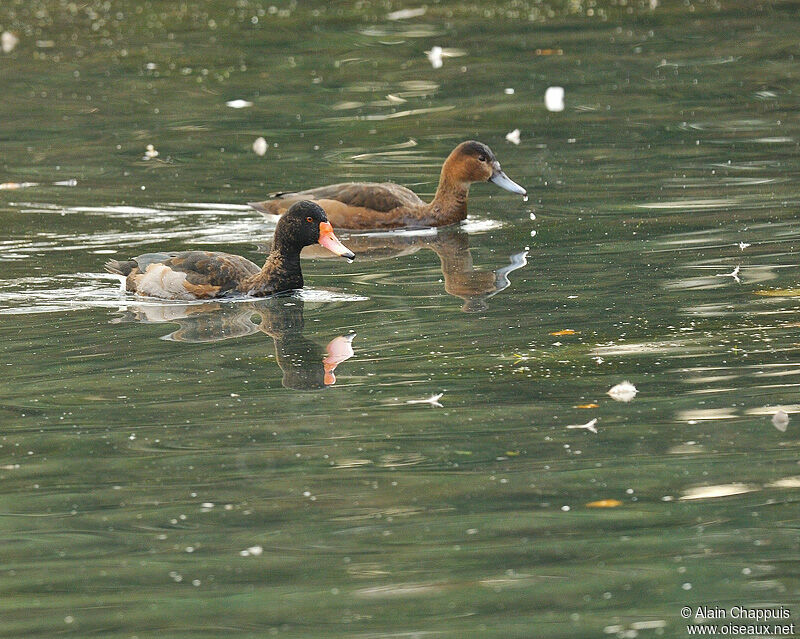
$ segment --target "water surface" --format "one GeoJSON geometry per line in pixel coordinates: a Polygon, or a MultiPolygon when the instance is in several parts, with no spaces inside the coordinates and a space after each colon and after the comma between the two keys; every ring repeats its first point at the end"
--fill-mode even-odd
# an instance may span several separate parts
{"type": "Polygon", "coordinates": [[[410,5],[391,3],[58,2],[13,0],[0,6],[0,28],[20,37],[12,52],[1,54],[0,161],[0,425],[1,637],[510,637],[687,636],[679,608],[686,605],[798,607],[798,401],[800,280],[795,250],[798,240],[797,9],[791,3],[709,2],[580,2],[410,5]],[[431,197],[442,160],[457,142],[473,137],[491,145],[509,176],[530,189],[528,203],[487,183],[472,186],[469,219],[461,228],[340,236],[360,256],[353,264],[311,255],[303,263],[308,289],[287,298],[189,304],[133,299],[101,268],[105,259],[163,250],[220,249],[262,261],[276,224],[245,205],[271,191],[349,180],[395,180],[431,197]],[[566,110],[548,113],[542,99],[549,85],[566,88],[566,110]],[[606,391],[627,379],[639,390],[631,402],[614,401],[606,391]],[[425,54],[437,45],[445,49],[440,69],[425,54]],[[269,142],[263,157],[251,149],[258,136],[269,142]],[[778,409],[789,414],[789,426],[772,424],[778,409]],[[504,138],[520,128],[519,146],[504,138]]]}

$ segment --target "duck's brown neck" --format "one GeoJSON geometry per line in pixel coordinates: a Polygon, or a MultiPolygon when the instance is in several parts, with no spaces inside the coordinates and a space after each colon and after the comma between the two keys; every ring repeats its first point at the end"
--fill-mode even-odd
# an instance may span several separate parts
{"type": "Polygon", "coordinates": [[[438,225],[454,224],[467,218],[467,202],[470,183],[454,178],[451,165],[452,161],[449,157],[443,166],[438,187],[434,198],[428,207],[431,216],[435,218],[438,225]]]}
{"type": "Polygon", "coordinates": [[[303,282],[300,264],[300,255],[298,251],[275,244],[260,271],[249,277],[243,283],[244,292],[256,295],[268,295],[283,291],[302,288],[303,282]]]}

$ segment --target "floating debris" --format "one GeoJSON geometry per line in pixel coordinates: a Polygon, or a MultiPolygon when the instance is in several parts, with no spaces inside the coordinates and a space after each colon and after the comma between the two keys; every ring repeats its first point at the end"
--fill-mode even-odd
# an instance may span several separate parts
{"type": "Polygon", "coordinates": [[[738,246],[742,251],[747,248],[751,246],[751,244],[750,243],[740,242],[738,245],[738,246]]]}
{"type": "Polygon", "coordinates": [[[145,154],[143,158],[145,160],[149,160],[159,156],[159,152],[155,148],[153,144],[147,144],[145,154]]]}
{"type": "Polygon", "coordinates": [[[578,332],[572,329],[564,329],[558,331],[550,332],[549,334],[553,336],[557,336],[572,335],[579,333],[578,332]]]}
{"type": "Polygon", "coordinates": [[[520,145],[520,129],[517,128],[510,132],[506,134],[505,139],[510,142],[516,145],[520,145]]]}
{"type": "Polygon", "coordinates": [[[583,409],[587,409],[598,408],[600,404],[594,403],[589,403],[585,404],[575,405],[574,408],[583,409]]]}
{"type": "Polygon", "coordinates": [[[742,282],[739,277],[740,266],[736,266],[731,273],[721,274],[716,274],[716,277],[731,277],[738,283],[742,282]]]}
{"type": "Polygon", "coordinates": [[[772,423],[775,428],[781,432],[786,432],[790,420],[789,416],[787,412],[783,410],[779,410],[772,416],[772,423]]]}
{"type": "Polygon", "coordinates": [[[225,103],[227,107],[238,109],[252,107],[253,103],[249,101],[241,99],[235,99],[237,100],[232,100],[225,103]]]}
{"type": "Polygon", "coordinates": [[[240,556],[244,557],[253,556],[260,556],[263,552],[263,547],[259,545],[255,545],[248,548],[239,552],[240,556]]]}
{"type": "Polygon", "coordinates": [[[687,489],[679,500],[691,500],[724,497],[747,493],[757,490],[755,486],[742,483],[732,483],[728,484],[724,484],[698,487],[687,489]]]}
{"type": "Polygon", "coordinates": [[[435,69],[441,68],[443,65],[443,51],[442,47],[438,46],[434,46],[428,51],[426,51],[426,55],[432,66],[435,69]]]}
{"type": "Polygon", "coordinates": [[[536,49],[535,54],[540,56],[559,55],[563,55],[563,49],[536,49]]]}
{"type": "Polygon", "coordinates": [[[429,404],[434,407],[442,408],[443,406],[439,401],[444,393],[438,393],[440,394],[435,394],[425,399],[411,400],[406,400],[406,404],[429,404]]]}
{"type": "Polygon", "coordinates": [[[606,394],[616,401],[625,402],[629,402],[634,399],[638,392],[638,391],[634,385],[628,381],[624,381],[612,387],[606,394]]]}
{"type": "Polygon", "coordinates": [[[586,506],[592,508],[610,508],[617,507],[622,505],[621,501],[614,499],[603,499],[587,503],[586,506]]]}
{"type": "Polygon", "coordinates": [[[515,89],[510,87],[504,89],[504,93],[507,95],[512,95],[515,93],[515,89]]]}
{"type": "Polygon", "coordinates": [[[467,54],[463,50],[451,48],[443,48],[439,46],[433,46],[431,49],[425,52],[428,59],[435,70],[443,66],[443,58],[448,57],[458,57],[467,54]]]}
{"type": "Polygon", "coordinates": [[[9,31],[4,31],[0,36],[0,48],[2,52],[6,54],[11,53],[15,49],[19,42],[19,38],[13,33],[9,31]]]}
{"type": "Polygon", "coordinates": [[[565,427],[568,429],[582,429],[587,430],[595,434],[599,433],[597,432],[596,425],[598,421],[598,418],[594,418],[585,424],[579,425],[569,425],[565,427]]]}
{"type": "Polygon", "coordinates": [[[387,93],[386,98],[390,103],[397,104],[401,104],[407,102],[407,100],[401,97],[392,94],[388,94],[387,93]]]}
{"type": "Polygon", "coordinates": [[[565,91],[563,87],[553,86],[547,89],[544,97],[545,105],[548,111],[555,112],[562,112],[565,108],[565,103],[564,99],[565,95],[565,91]]]}
{"type": "Polygon", "coordinates": [[[420,8],[407,9],[403,9],[386,14],[386,19],[393,21],[406,19],[423,16],[427,11],[427,7],[418,7],[420,8]]]}
{"type": "Polygon", "coordinates": [[[257,155],[262,156],[267,152],[268,148],[268,144],[264,137],[259,137],[253,142],[252,149],[257,155]]]}

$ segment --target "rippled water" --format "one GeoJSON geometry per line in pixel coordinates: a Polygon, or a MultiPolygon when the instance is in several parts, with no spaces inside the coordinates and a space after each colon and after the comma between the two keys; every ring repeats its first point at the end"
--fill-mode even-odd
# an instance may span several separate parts
{"type": "Polygon", "coordinates": [[[1,637],[510,637],[687,636],[681,606],[785,606],[798,618],[800,287],[795,248],[800,240],[797,8],[792,3],[708,2],[578,2],[467,4],[192,2],[184,3],[11,1],[0,4],[0,30],[15,33],[19,43],[0,56],[0,161],[0,539],[1,637]],[[303,263],[307,289],[278,299],[183,303],[133,298],[101,266],[111,256],[211,246],[262,261],[276,224],[245,205],[275,190],[351,180],[393,180],[431,197],[442,160],[457,142],[473,137],[491,145],[509,176],[530,190],[528,203],[487,183],[472,186],[469,218],[460,228],[340,235],[359,257],[351,264],[309,251],[303,263]],[[565,87],[566,110],[548,113],[542,97],[548,86],[565,87]],[[252,151],[258,136],[269,144],[262,157],[252,151]],[[505,138],[519,128],[519,145],[505,138]]]}

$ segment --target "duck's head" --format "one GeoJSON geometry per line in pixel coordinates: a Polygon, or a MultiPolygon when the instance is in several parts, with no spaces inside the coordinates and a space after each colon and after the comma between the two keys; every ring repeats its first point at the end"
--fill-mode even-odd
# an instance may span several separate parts
{"type": "Polygon", "coordinates": [[[355,257],[354,253],[342,244],[335,235],[324,210],[317,204],[311,201],[306,200],[294,203],[278,222],[275,233],[275,246],[290,246],[299,250],[306,246],[318,243],[337,255],[351,260],[355,257]]]}
{"type": "Polygon", "coordinates": [[[465,141],[457,146],[451,153],[444,165],[443,170],[447,177],[465,183],[488,181],[493,183],[508,191],[525,196],[527,193],[525,189],[510,179],[502,170],[492,150],[486,145],[477,141],[465,141]]]}

